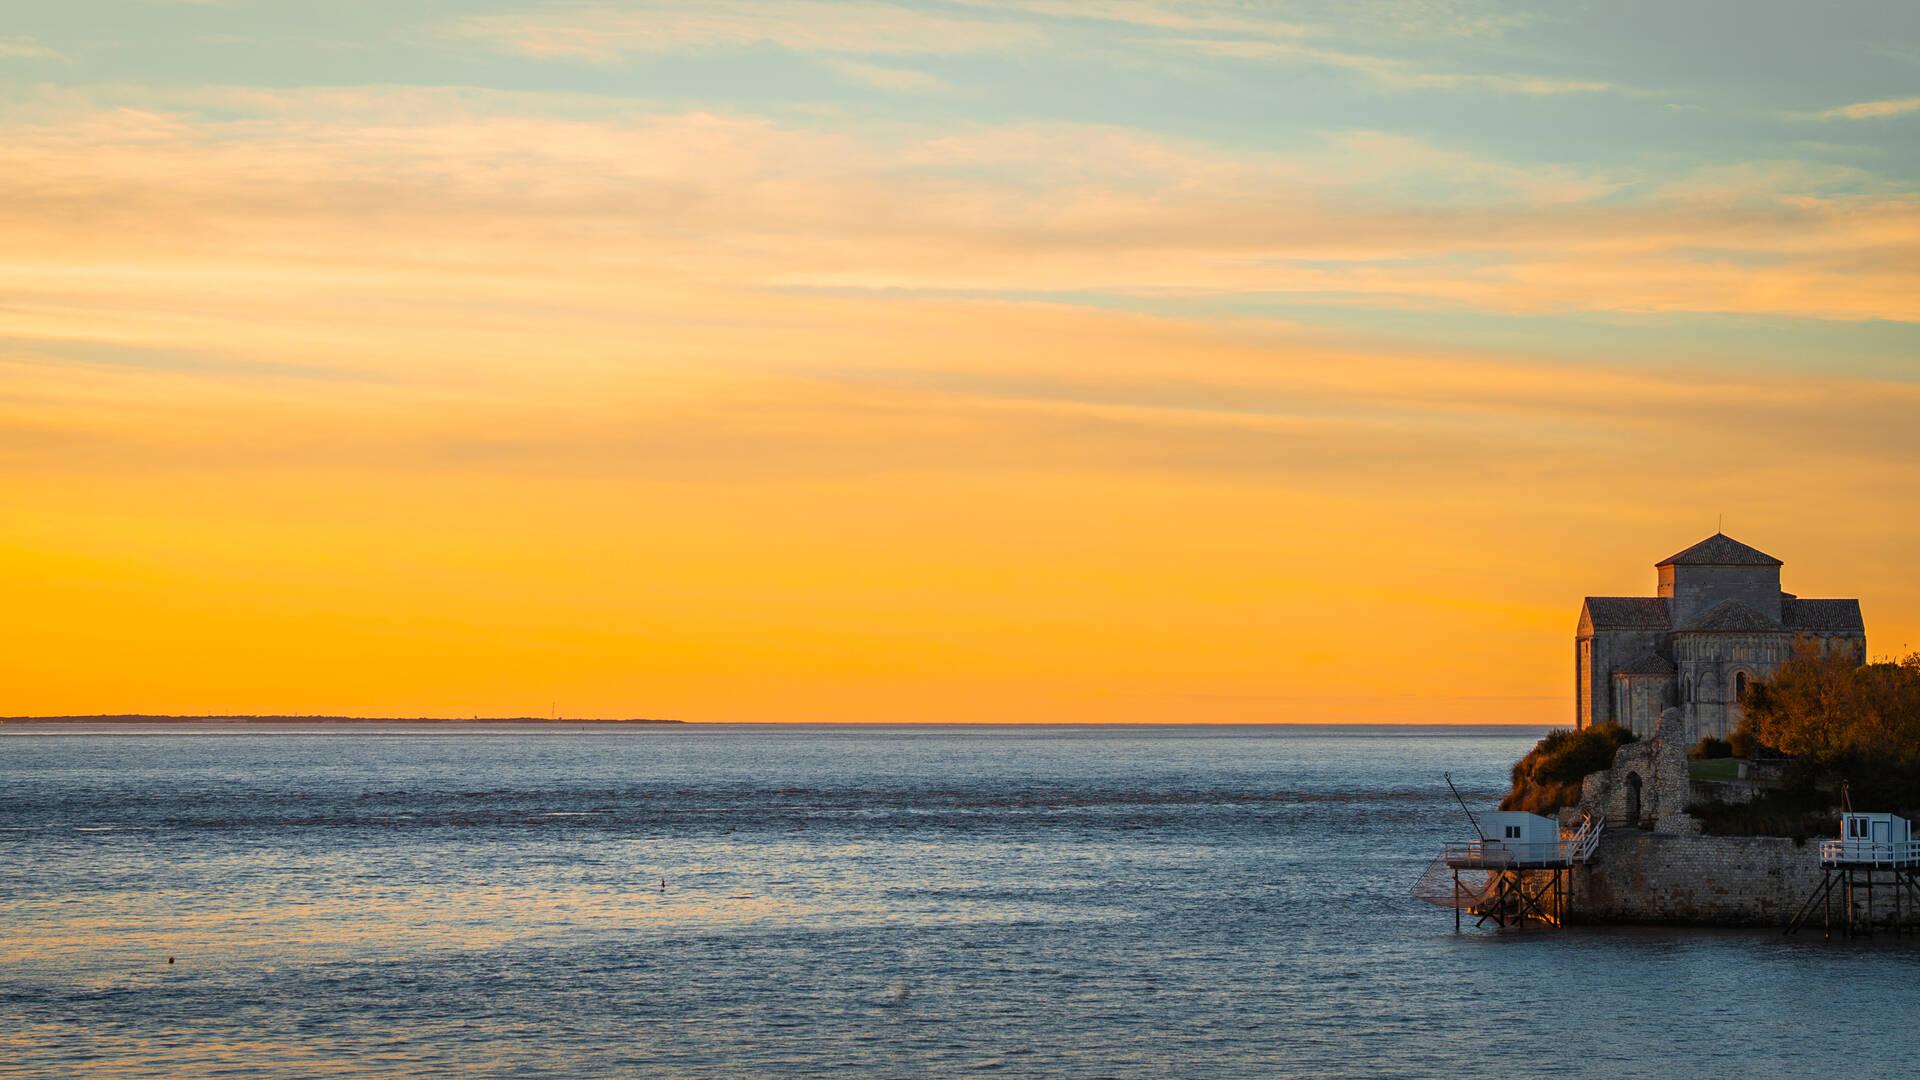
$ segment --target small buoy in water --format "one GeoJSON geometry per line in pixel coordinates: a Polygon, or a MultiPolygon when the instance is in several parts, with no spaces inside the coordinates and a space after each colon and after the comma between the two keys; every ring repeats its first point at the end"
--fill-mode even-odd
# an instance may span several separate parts
{"type": "Polygon", "coordinates": [[[666,883],[663,877],[660,884],[660,891],[664,892],[666,888],[666,883]]]}
{"type": "Polygon", "coordinates": [[[167,964],[174,964],[174,958],[170,956],[167,960],[167,964]]]}

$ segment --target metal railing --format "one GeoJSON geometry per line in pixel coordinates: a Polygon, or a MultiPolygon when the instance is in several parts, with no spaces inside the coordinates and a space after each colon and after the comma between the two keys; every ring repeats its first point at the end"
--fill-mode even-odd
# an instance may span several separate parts
{"type": "Polygon", "coordinates": [[[1821,841],[1820,854],[1822,865],[1846,865],[1904,867],[1920,866],[1920,841],[1877,842],[1856,838],[1821,841]]]}
{"type": "Polygon", "coordinates": [[[1483,840],[1451,845],[1444,849],[1445,858],[1452,865],[1487,866],[1508,866],[1516,864],[1541,864],[1564,861],[1564,843],[1523,843],[1494,840],[1483,840]]]}
{"type": "Polygon", "coordinates": [[[1590,858],[1598,846],[1604,826],[1604,821],[1600,818],[1589,817],[1584,820],[1581,828],[1569,842],[1572,848],[1571,854],[1574,861],[1583,862],[1590,858]]]}
{"type": "Polygon", "coordinates": [[[1446,846],[1442,856],[1449,865],[1476,867],[1501,867],[1517,865],[1569,865],[1589,859],[1598,845],[1603,826],[1597,819],[1589,818],[1573,836],[1554,842],[1523,843],[1498,840],[1481,840],[1446,846]]]}

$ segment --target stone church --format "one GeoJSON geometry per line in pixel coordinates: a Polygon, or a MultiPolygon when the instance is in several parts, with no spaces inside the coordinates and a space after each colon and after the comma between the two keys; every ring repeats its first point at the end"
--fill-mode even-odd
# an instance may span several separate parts
{"type": "Polygon", "coordinates": [[[1657,597],[1587,597],[1580,612],[1576,641],[1576,727],[1617,722],[1646,737],[1666,708],[1680,708],[1688,743],[1708,735],[1723,738],[1739,726],[1739,697],[1749,681],[1765,678],[1793,655],[1797,640],[1824,651],[1847,649],[1856,659],[1865,659],[1865,628],[1857,599],[1802,599],[1780,590],[1780,560],[1719,533],[1658,563],[1657,597]]]}

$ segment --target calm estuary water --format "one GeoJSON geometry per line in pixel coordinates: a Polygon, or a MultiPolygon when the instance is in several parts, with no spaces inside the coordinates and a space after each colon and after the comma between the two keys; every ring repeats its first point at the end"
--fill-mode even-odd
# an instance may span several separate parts
{"type": "Polygon", "coordinates": [[[1852,946],[1768,933],[1611,930],[1452,933],[1451,913],[1409,900],[1407,890],[1441,845],[1466,829],[1439,775],[1450,769],[1470,799],[1489,803],[1538,731],[1386,728],[698,727],[625,730],[34,731],[8,727],[0,742],[0,1076],[582,1076],[1509,1077],[1911,1076],[1920,948],[1888,942],[1852,946]]]}

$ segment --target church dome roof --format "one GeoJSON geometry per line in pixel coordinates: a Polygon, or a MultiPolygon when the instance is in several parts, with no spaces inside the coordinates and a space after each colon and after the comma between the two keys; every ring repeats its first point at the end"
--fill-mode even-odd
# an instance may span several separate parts
{"type": "Polygon", "coordinates": [[[1782,633],[1787,630],[1782,624],[1754,607],[1739,600],[1726,600],[1712,607],[1678,628],[1679,633],[1782,633]]]}
{"type": "Polygon", "coordinates": [[[1717,532],[1710,537],[1657,563],[1656,568],[1672,565],[1724,566],[1781,566],[1783,561],[1717,532]]]}

